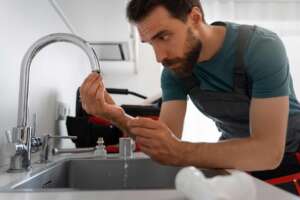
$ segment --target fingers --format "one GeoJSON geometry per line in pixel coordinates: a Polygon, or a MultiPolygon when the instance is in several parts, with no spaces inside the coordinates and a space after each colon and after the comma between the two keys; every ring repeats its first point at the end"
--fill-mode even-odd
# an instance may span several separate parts
{"type": "Polygon", "coordinates": [[[92,80],[96,78],[96,74],[95,73],[91,73],[91,75],[90,73],[86,79],[85,79],[81,85],[80,90],[80,94],[83,95],[86,90],[88,87],[87,87],[90,83],[92,80]]]}
{"type": "Polygon", "coordinates": [[[151,119],[149,118],[148,118],[136,117],[138,118],[134,118],[127,123],[129,124],[127,124],[129,128],[141,127],[151,129],[156,129],[160,127],[159,122],[151,119]]]}
{"type": "Polygon", "coordinates": [[[87,92],[85,93],[89,96],[87,97],[95,97],[96,95],[96,93],[99,87],[101,87],[100,82],[100,80],[98,76],[97,78],[90,82],[90,84],[87,92]]]}
{"type": "Polygon", "coordinates": [[[147,139],[140,137],[136,137],[136,142],[139,146],[140,150],[146,154],[151,157],[151,155],[153,154],[152,150],[153,152],[153,148],[150,146],[151,142],[147,139]]]}
{"type": "Polygon", "coordinates": [[[142,146],[141,144],[140,149],[140,150],[146,154],[151,157],[152,153],[152,152],[151,148],[149,148],[145,146],[142,146]]]}
{"type": "MultiPolygon", "coordinates": [[[[102,83],[102,78],[99,74],[95,73],[91,73],[84,81],[81,86],[80,89],[80,95],[82,98],[88,97],[86,96],[93,94],[91,95],[96,94],[96,90],[98,86],[96,86],[100,83],[102,83]]],[[[81,99],[83,100],[85,99],[81,99]]]]}
{"type": "Polygon", "coordinates": [[[136,143],[141,147],[151,149],[151,141],[149,139],[141,137],[139,137],[139,136],[135,138],[136,143]]]}
{"type": "Polygon", "coordinates": [[[84,81],[81,86],[80,89],[80,98],[82,103],[83,101],[83,104],[87,104],[91,102],[88,101],[91,100],[90,98],[94,99],[96,96],[98,89],[104,87],[102,82],[102,78],[99,74],[95,73],[91,73],[84,81]]]}
{"type": "Polygon", "coordinates": [[[152,129],[150,129],[139,127],[135,127],[133,128],[129,128],[129,132],[130,134],[135,136],[136,137],[142,137],[148,139],[153,138],[154,134],[155,136],[156,131],[152,129]]]}
{"type": "Polygon", "coordinates": [[[101,80],[100,78],[99,81],[97,85],[96,95],[96,99],[102,101],[106,100],[105,99],[105,95],[104,97],[105,93],[105,88],[102,81],[101,80]]]}
{"type": "MultiPolygon", "coordinates": [[[[97,73],[90,73],[86,79],[85,79],[80,88],[80,98],[82,105],[83,108],[86,112],[91,114],[90,112],[95,110],[94,105],[95,107],[95,102],[97,94],[97,92],[103,90],[102,88],[104,88],[102,80],[102,77],[97,73]]],[[[103,103],[103,101],[101,102],[102,101],[98,102],[96,103],[103,103]]]]}
{"type": "Polygon", "coordinates": [[[147,155],[153,160],[154,160],[159,163],[162,164],[166,164],[168,163],[164,160],[166,159],[161,158],[156,155],[158,153],[155,150],[155,149],[149,147],[144,145],[140,145],[140,150],[147,155]]]}

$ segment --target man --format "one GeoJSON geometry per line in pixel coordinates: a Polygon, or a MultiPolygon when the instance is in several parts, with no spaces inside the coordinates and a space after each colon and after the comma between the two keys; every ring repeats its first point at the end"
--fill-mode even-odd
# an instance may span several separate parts
{"type": "MultiPolygon", "coordinates": [[[[297,152],[300,138],[300,105],[296,99],[289,70],[288,59],[283,44],[276,34],[259,27],[244,26],[227,22],[220,22],[210,25],[205,22],[204,15],[200,2],[196,0],[130,0],[127,9],[127,15],[130,22],[136,25],[142,42],[149,43],[153,48],[158,62],[163,64],[164,68],[161,79],[163,99],[159,121],[143,118],[132,118],[113,102],[112,98],[106,92],[100,75],[93,73],[83,83],[80,91],[84,109],[89,113],[110,120],[126,133],[135,138],[141,149],[153,159],[163,164],[181,166],[194,166],[208,168],[230,168],[261,173],[253,174],[262,179],[273,178],[274,172],[284,165],[283,159],[290,160],[289,155],[297,152]],[[214,121],[223,135],[218,143],[195,143],[180,141],[181,137],[187,102],[188,95],[199,110],[214,121]]],[[[194,123],[199,123],[196,118],[194,123]]]]}

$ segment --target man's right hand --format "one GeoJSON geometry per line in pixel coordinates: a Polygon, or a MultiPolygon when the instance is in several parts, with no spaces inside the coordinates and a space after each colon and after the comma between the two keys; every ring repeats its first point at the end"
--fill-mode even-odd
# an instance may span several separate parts
{"type": "Polygon", "coordinates": [[[116,105],[111,98],[107,93],[105,88],[103,82],[101,75],[97,73],[91,73],[84,81],[81,86],[80,89],[80,97],[82,104],[83,109],[89,114],[103,118],[110,121],[119,121],[116,119],[121,118],[125,115],[124,111],[121,107],[116,105]]]}

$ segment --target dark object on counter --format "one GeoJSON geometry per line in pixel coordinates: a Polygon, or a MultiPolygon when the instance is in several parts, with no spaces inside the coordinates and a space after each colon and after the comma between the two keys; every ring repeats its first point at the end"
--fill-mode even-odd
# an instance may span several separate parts
{"type": "Polygon", "coordinates": [[[107,125],[96,124],[96,123],[90,121],[88,117],[72,117],[68,116],[66,122],[67,129],[68,133],[68,135],[73,136],[77,136],[77,140],[72,140],[75,144],[77,148],[90,147],[95,147],[97,143],[96,143],[98,138],[101,137],[104,139],[104,145],[108,145],[117,144],[119,139],[122,135],[122,132],[117,128],[111,125],[107,126],[107,125]]]}

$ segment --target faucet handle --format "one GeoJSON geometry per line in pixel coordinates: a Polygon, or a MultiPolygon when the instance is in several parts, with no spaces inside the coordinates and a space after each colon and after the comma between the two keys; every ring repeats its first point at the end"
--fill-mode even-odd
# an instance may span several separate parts
{"type": "Polygon", "coordinates": [[[39,150],[42,145],[42,141],[40,137],[32,137],[31,140],[31,152],[34,153],[38,151],[39,151],[39,150]]]}
{"type": "Polygon", "coordinates": [[[61,136],[49,135],[49,134],[45,136],[44,137],[42,144],[42,148],[40,156],[40,161],[41,163],[45,163],[48,162],[49,158],[49,153],[50,149],[49,144],[49,139],[77,139],[77,136],[61,136]]]}
{"type": "Polygon", "coordinates": [[[44,136],[42,143],[43,146],[42,149],[48,148],[49,144],[49,139],[77,139],[77,136],[59,136],[47,134],[47,135],[44,136]]]}
{"type": "Polygon", "coordinates": [[[55,139],[77,139],[77,136],[60,136],[50,135],[46,135],[50,138],[55,139]]]}

